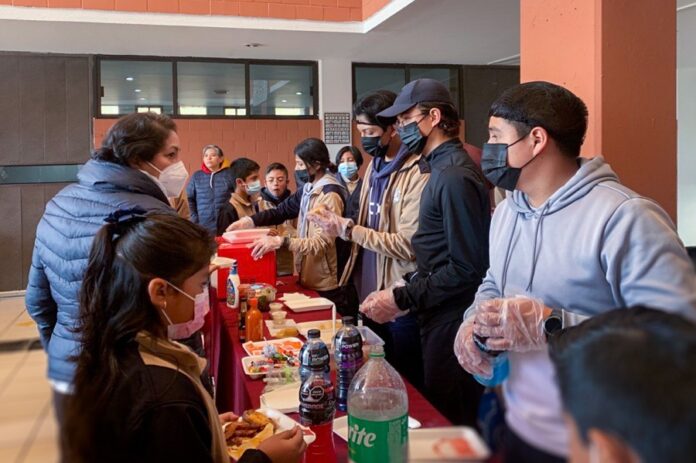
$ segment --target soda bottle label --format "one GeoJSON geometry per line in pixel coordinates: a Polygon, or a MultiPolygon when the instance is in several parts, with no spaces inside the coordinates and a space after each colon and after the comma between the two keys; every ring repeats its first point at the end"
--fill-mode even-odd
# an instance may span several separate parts
{"type": "Polygon", "coordinates": [[[407,414],[392,420],[382,421],[371,421],[358,418],[348,414],[348,432],[349,458],[351,462],[358,463],[387,462],[406,462],[408,455],[408,421],[407,414]]]}
{"type": "Polygon", "coordinates": [[[300,404],[299,411],[302,425],[316,425],[325,423],[331,421],[333,418],[335,407],[334,385],[328,380],[314,380],[303,383],[300,390],[300,404]]]}

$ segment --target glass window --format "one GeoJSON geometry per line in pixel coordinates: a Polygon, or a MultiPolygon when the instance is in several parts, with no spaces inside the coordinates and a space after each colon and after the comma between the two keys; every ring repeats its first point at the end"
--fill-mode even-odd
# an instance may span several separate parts
{"type": "Polygon", "coordinates": [[[77,181],[77,174],[82,164],[65,164],[63,165],[49,165],[27,166],[0,166],[0,184],[22,184],[45,183],[68,183],[77,181]]]}
{"type": "Polygon", "coordinates": [[[313,93],[314,87],[314,74],[312,65],[293,65],[249,64],[250,76],[250,100],[251,115],[288,116],[315,116],[313,93]]]}
{"type": "Polygon", "coordinates": [[[105,60],[100,60],[100,66],[101,92],[100,111],[102,115],[117,115],[135,112],[138,107],[160,107],[162,111],[169,114],[173,114],[173,86],[172,63],[168,61],[105,60]]]}
{"type": "Polygon", "coordinates": [[[241,63],[182,62],[177,62],[177,83],[179,115],[226,115],[230,116],[243,115],[233,111],[229,111],[230,108],[241,108],[245,114],[246,91],[245,86],[245,65],[241,63]]]}
{"type": "Polygon", "coordinates": [[[459,98],[459,74],[457,68],[433,67],[410,67],[410,81],[411,81],[423,78],[429,78],[437,80],[441,82],[448,87],[456,106],[458,110],[460,109],[459,98]]]}
{"type": "Polygon", "coordinates": [[[373,67],[355,66],[355,80],[354,85],[357,100],[368,94],[381,89],[391,90],[397,94],[406,83],[406,75],[405,68],[401,67],[373,67]]]}

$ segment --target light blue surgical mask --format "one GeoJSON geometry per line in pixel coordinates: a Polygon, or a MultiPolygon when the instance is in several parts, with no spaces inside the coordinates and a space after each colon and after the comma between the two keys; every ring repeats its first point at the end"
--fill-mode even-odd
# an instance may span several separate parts
{"type": "Polygon", "coordinates": [[[354,162],[344,162],[338,165],[338,171],[346,181],[352,179],[358,171],[358,165],[354,162]]]}
{"type": "Polygon", "coordinates": [[[260,180],[256,180],[246,184],[247,193],[251,195],[251,194],[255,194],[260,192],[262,187],[261,188],[261,184],[260,180]]]}

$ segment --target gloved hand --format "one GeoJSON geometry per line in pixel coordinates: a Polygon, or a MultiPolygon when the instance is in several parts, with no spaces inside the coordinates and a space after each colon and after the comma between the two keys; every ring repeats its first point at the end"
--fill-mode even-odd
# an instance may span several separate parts
{"type": "Polygon", "coordinates": [[[475,308],[474,312],[469,314],[461,324],[454,342],[454,351],[460,365],[469,373],[480,376],[484,378],[491,378],[493,374],[493,370],[490,361],[490,357],[479,349],[474,340],[474,328],[475,308]]]}
{"type": "Polygon", "coordinates": [[[392,321],[408,313],[408,310],[404,311],[399,309],[395,301],[394,292],[394,288],[406,285],[404,281],[401,279],[387,289],[370,293],[360,306],[359,311],[377,323],[384,323],[392,321]]]}
{"type": "Polygon", "coordinates": [[[252,248],[251,254],[254,259],[257,260],[264,256],[267,253],[278,249],[282,246],[283,242],[283,237],[279,236],[270,236],[268,235],[257,239],[247,247],[252,248]]]}
{"type": "Polygon", "coordinates": [[[486,345],[490,350],[524,352],[541,349],[547,342],[543,328],[543,320],[551,314],[551,309],[547,307],[539,300],[519,296],[514,298],[494,299],[482,302],[477,309],[474,321],[474,333],[482,337],[487,338],[486,345]]]}
{"type": "Polygon", "coordinates": [[[227,232],[231,231],[249,229],[256,227],[251,217],[246,216],[234,222],[226,228],[227,232]]]}
{"type": "Polygon", "coordinates": [[[324,233],[333,239],[339,237],[344,240],[349,241],[348,232],[349,227],[353,224],[353,220],[342,217],[330,210],[325,208],[319,208],[312,211],[307,214],[307,219],[322,229],[324,233]]]}

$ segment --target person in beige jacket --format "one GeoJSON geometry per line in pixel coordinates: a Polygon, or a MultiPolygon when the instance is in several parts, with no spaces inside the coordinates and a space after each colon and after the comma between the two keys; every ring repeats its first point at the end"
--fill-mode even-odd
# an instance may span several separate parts
{"type": "Polygon", "coordinates": [[[338,287],[337,262],[335,238],[324,233],[320,227],[308,221],[306,217],[309,211],[317,209],[327,210],[342,216],[347,193],[345,189],[334,177],[335,167],[330,161],[328,150],[323,141],[315,138],[308,138],[297,145],[294,151],[296,162],[296,181],[304,186],[280,204],[277,208],[259,212],[249,217],[243,218],[231,225],[227,230],[236,230],[260,226],[277,225],[294,218],[298,218],[297,237],[281,236],[266,236],[255,241],[252,247],[252,257],[259,258],[270,251],[285,247],[295,254],[295,268],[299,275],[300,284],[304,287],[315,291],[338,304],[341,299],[341,293],[338,287]]]}
{"type": "MultiPolygon", "coordinates": [[[[355,104],[353,112],[364,150],[373,157],[365,172],[358,216],[356,222],[325,211],[310,214],[309,219],[321,227],[325,234],[343,239],[352,243],[350,255],[338,285],[349,288],[355,284],[360,302],[373,291],[384,289],[399,283],[403,275],[416,270],[415,255],[411,246],[411,238],[418,228],[418,223],[421,193],[429,177],[429,173],[421,172],[421,156],[408,153],[389,121],[379,121],[375,115],[393,104],[396,95],[392,92],[382,90],[366,96],[355,104]]],[[[384,325],[373,323],[368,319],[364,321],[384,339],[387,358],[410,382],[418,387],[422,385],[422,364],[418,325],[416,317],[407,315],[384,325]]]]}

